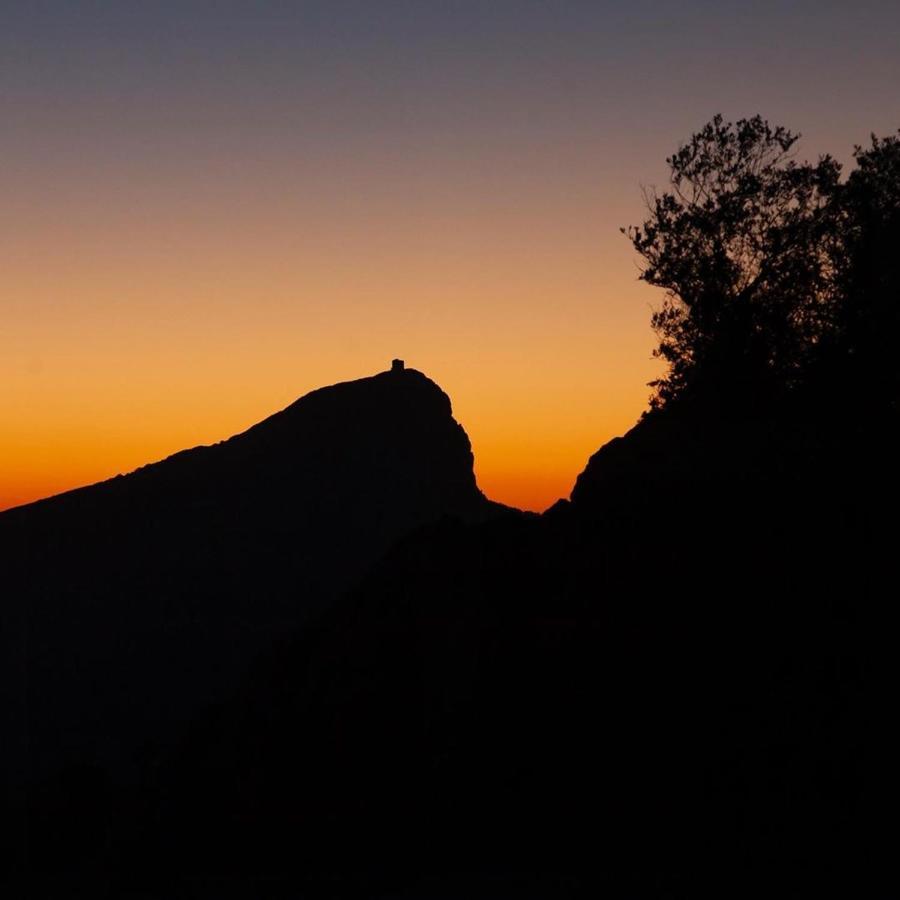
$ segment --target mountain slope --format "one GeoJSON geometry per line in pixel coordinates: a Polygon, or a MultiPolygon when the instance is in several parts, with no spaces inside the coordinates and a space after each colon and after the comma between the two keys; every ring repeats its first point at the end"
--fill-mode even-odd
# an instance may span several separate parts
{"type": "Polygon", "coordinates": [[[245,432],[217,445],[185,451],[136,472],[0,514],[0,560],[7,589],[3,605],[5,658],[11,667],[5,683],[15,714],[10,734],[27,734],[29,767],[35,779],[73,761],[117,771],[132,765],[135,751],[151,755],[202,707],[226,696],[256,653],[341,594],[400,537],[446,515],[473,522],[496,515],[506,509],[487,500],[476,486],[468,437],[452,416],[448,395],[420,372],[401,369],[315,391],[245,432]]]}
{"type": "Polygon", "coordinates": [[[593,456],[571,500],[538,517],[435,525],[402,541],[355,590],[267,658],[234,704],[217,711],[149,782],[140,819],[156,824],[123,842],[122,871],[132,871],[149,853],[172,866],[162,879],[264,877],[297,888],[336,878],[347,896],[372,896],[396,883],[420,897],[437,885],[452,896],[722,896],[758,896],[775,884],[780,897],[861,890],[876,897],[893,876],[890,818],[896,797],[896,742],[888,738],[896,678],[896,605],[880,586],[893,572],[896,531],[881,514],[900,498],[895,460],[900,436],[896,421],[870,422],[856,433],[832,420],[725,418],[682,409],[650,417],[593,456]]]}

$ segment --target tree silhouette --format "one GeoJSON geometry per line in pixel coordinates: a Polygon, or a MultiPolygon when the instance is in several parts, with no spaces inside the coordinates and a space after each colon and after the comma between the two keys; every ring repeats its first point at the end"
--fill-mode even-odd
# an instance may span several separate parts
{"type": "Polygon", "coordinates": [[[900,394],[900,359],[896,347],[900,323],[900,163],[900,132],[883,139],[872,135],[869,148],[855,147],[856,167],[842,187],[834,217],[834,226],[838,252],[835,257],[836,306],[834,318],[834,333],[827,342],[829,353],[825,360],[832,381],[838,381],[857,403],[861,398],[888,405],[897,411],[900,394]]]}
{"type": "Polygon", "coordinates": [[[640,226],[622,229],[646,263],[641,278],[666,290],[666,299],[651,321],[660,341],[656,354],[669,364],[668,374],[653,383],[655,407],[690,393],[714,393],[730,404],[755,402],[791,388],[800,378],[811,350],[819,341],[832,305],[831,201],[839,185],[840,165],[827,155],[814,164],[796,162],[792,157],[798,136],[757,116],[730,124],[718,115],[667,160],[670,170],[670,191],[647,195],[649,218],[640,226]]]}

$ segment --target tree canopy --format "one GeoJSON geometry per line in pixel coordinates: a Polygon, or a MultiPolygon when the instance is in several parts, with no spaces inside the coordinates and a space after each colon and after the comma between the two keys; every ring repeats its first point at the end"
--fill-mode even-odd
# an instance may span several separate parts
{"type": "Polygon", "coordinates": [[[861,378],[877,381],[870,390],[897,399],[897,354],[892,351],[900,307],[897,251],[900,246],[900,138],[872,138],[870,148],[856,147],[854,171],[842,182],[840,164],[826,154],[813,163],[795,160],[796,135],[757,116],[731,123],[717,115],[666,161],[671,172],[667,191],[647,194],[648,217],[642,225],[623,229],[644,261],[642,280],[666,290],[666,297],[651,319],[660,342],[655,354],[669,364],[666,374],[655,382],[652,406],[659,407],[685,396],[713,396],[732,405],[758,404],[817,386],[858,383],[861,378]]]}

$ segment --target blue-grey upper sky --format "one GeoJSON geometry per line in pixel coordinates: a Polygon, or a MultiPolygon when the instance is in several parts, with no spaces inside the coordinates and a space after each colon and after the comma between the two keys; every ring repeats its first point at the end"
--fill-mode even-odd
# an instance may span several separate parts
{"type": "Polygon", "coordinates": [[[490,141],[494,135],[559,140],[560,130],[575,141],[586,132],[633,129],[636,147],[647,133],[683,134],[719,110],[733,117],[758,111],[809,132],[863,138],[868,131],[894,127],[900,108],[900,4],[893,2],[696,2],[505,2],[366,0],[362,2],[154,2],[127,0],[56,2],[27,1],[0,4],[0,84],[6,151],[29,152],[29,142],[63,132],[80,147],[103,143],[167,146],[194,139],[312,141],[321,146],[344,139],[436,138],[490,141]]]}

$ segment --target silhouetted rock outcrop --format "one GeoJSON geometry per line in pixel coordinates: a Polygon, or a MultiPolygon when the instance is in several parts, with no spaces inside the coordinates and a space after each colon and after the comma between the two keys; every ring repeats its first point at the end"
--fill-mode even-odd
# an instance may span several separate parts
{"type": "Polygon", "coordinates": [[[393,371],[315,391],[247,431],[220,444],[188,450],[128,475],[0,514],[0,565],[5,583],[3,616],[11,763],[17,785],[27,771],[33,799],[51,795],[46,812],[32,811],[33,826],[58,814],[58,798],[81,785],[132,779],[137,768],[158,758],[166,746],[208,706],[229,696],[254,655],[339,596],[397,540],[416,528],[447,516],[475,522],[505,509],[486,500],[475,484],[469,438],[452,416],[448,395],[419,371],[395,367],[393,371]]]}

